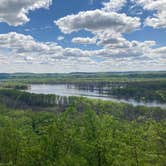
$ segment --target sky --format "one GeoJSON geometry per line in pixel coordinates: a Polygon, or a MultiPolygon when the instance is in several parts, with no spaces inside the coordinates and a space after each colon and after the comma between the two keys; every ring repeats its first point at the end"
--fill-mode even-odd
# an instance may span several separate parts
{"type": "Polygon", "coordinates": [[[100,72],[123,71],[153,71],[166,70],[166,0],[0,0],[0,73],[28,72],[39,73],[57,73],[80,72],[100,72]]]}

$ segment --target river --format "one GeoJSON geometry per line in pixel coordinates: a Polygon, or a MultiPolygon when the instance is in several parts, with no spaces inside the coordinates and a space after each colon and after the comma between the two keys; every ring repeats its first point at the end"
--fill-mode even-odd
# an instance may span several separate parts
{"type": "Polygon", "coordinates": [[[99,93],[99,91],[97,90],[84,90],[76,88],[74,85],[60,84],[52,84],[54,85],[46,84],[31,84],[27,92],[38,94],[54,94],[60,96],[68,96],[66,97],[73,96],[80,96],[89,98],[94,99],[106,100],[108,101],[121,102],[129,104],[131,104],[134,106],[138,106],[155,107],[166,108],[166,104],[162,104],[155,102],[143,103],[145,102],[138,102],[132,99],[127,100],[123,99],[118,99],[114,98],[114,97],[99,93]]]}

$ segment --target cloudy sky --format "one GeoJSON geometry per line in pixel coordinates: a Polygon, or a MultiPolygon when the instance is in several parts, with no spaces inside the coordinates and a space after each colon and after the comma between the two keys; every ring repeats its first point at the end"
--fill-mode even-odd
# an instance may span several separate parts
{"type": "Polygon", "coordinates": [[[0,72],[57,72],[85,72],[112,71],[161,70],[166,70],[166,0],[0,0],[0,72]]]}

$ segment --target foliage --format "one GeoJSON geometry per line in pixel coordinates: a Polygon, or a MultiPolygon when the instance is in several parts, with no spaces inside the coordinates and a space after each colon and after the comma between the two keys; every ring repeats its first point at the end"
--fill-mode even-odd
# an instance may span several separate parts
{"type": "Polygon", "coordinates": [[[13,89],[28,89],[28,84],[44,84],[42,83],[51,84],[59,84],[63,83],[68,84],[74,84],[75,87],[79,89],[89,90],[94,91],[92,90],[97,90],[101,93],[113,96],[117,98],[128,99],[133,99],[138,101],[149,102],[153,102],[166,103],[166,72],[118,72],[109,72],[107,73],[80,73],[58,74],[42,74],[24,73],[6,74],[0,73],[0,87],[4,88],[13,89]]]}
{"type": "Polygon", "coordinates": [[[36,112],[10,109],[0,105],[0,161],[1,165],[22,166],[34,166],[38,165],[45,166],[121,166],[164,166],[166,161],[165,159],[166,149],[165,150],[166,140],[165,138],[166,134],[166,120],[158,122],[151,120],[144,122],[117,120],[108,114],[98,114],[91,110],[87,109],[82,112],[79,111],[73,106],[68,107],[66,111],[58,115],[46,112],[36,112]]]}
{"type": "Polygon", "coordinates": [[[99,89],[104,85],[110,84],[114,86],[111,93],[118,97],[126,98],[131,97],[143,101],[156,100],[165,103],[165,72],[153,73],[136,73],[86,73],[56,74],[31,74],[27,73],[21,74],[0,74],[1,83],[0,84],[0,165],[5,166],[165,166],[166,160],[166,110],[159,108],[149,108],[141,106],[137,107],[122,103],[116,103],[108,101],[92,100],[86,98],[76,97],[71,97],[67,98],[54,95],[32,94],[18,90],[27,88],[27,83],[59,83],[64,82],[77,84],[78,88],[91,88],[98,87],[99,89]]]}
{"type": "Polygon", "coordinates": [[[5,89],[1,89],[0,92],[0,102],[4,103],[7,107],[13,108],[30,109],[34,111],[50,111],[56,113],[64,112],[68,107],[73,106],[80,112],[82,112],[87,109],[95,111],[98,114],[102,113],[107,114],[109,114],[118,119],[133,120],[137,120],[144,121],[148,119],[153,119],[157,121],[158,121],[162,120],[166,118],[166,110],[156,107],[149,108],[144,106],[139,106],[135,107],[131,105],[122,103],[110,102],[112,101],[93,100],[81,97],[63,97],[54,95],[34,94],[16,90],[5,89]]]}

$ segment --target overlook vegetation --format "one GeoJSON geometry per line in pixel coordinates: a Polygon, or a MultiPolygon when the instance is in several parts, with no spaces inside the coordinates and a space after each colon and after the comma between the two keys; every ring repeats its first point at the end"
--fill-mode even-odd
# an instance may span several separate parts
{"type": "MultiPolygon", "coordinates": [[[[131,105],[122,103],[117,103],[109,101],[94,100],[81,97],[64,97],[55,95],[33,94],[19,90],[28,88],[28,84],[33,80],[27,79],[23,80],[14,78],[13,82],[9,79],[3,79],[0,85],[0,165],[5,166],[93,166],[165,166],[166,160],[166,109],[162,109],[157,107],[150,108],[142,106],[135,107],[131,105]]],[[[161,94],[165,95],[165,79],[160,77],[151,81],[147,78],[140,81],[123,81],[123,88],[121,83],[113,88],[113,93],[120,96],[136,96],[140,97],[138,92],[141,90],[146,99],[153,96],[154,92],[160,91],[161,94]]],[[[85,81],[83,84],[76,79],[75,82],[79,88],[84,88],[84,84],[88,88],[96,88],[109,82],[101,82],[85,81]]],[[[163,97],[163,103],[165,103],[165,96],[163,97]]],[[[110,84],[116,84],[115,80],[110,84]]]]}
{"type": "MultiPolygon", "coordinates": [[[[47,166],[68,166],[107,166],[111,165],[116,166],[140,166],[144,165],[151,166],[165,166],[166,142],[165,137],[166,133],[165,129],[166,125],[166,121],[163,119],[157,121],[147,115],[144,116],[146,120],[142,119],[141,115],[136,118],[123,119],[120,114],[121,110],[116,109],[116,106],[109,107],[106,113],[100,106],[98,112],[87,106],[84,108],[74,104],[65,108],[65,112],[60,112],[58,115],[51,112],[33,112],[30,110],[26,110],[12,109],[8,108],[3,105],[0,106],[0,161],[1,165],[34,166],[38,165],[47,166]],[[118,112],[116,116],[111,115],[112,111],[118,112]]],[[[149,110],[142,110],[143,115],[145,111],[151,111],[149,110]]]]}

